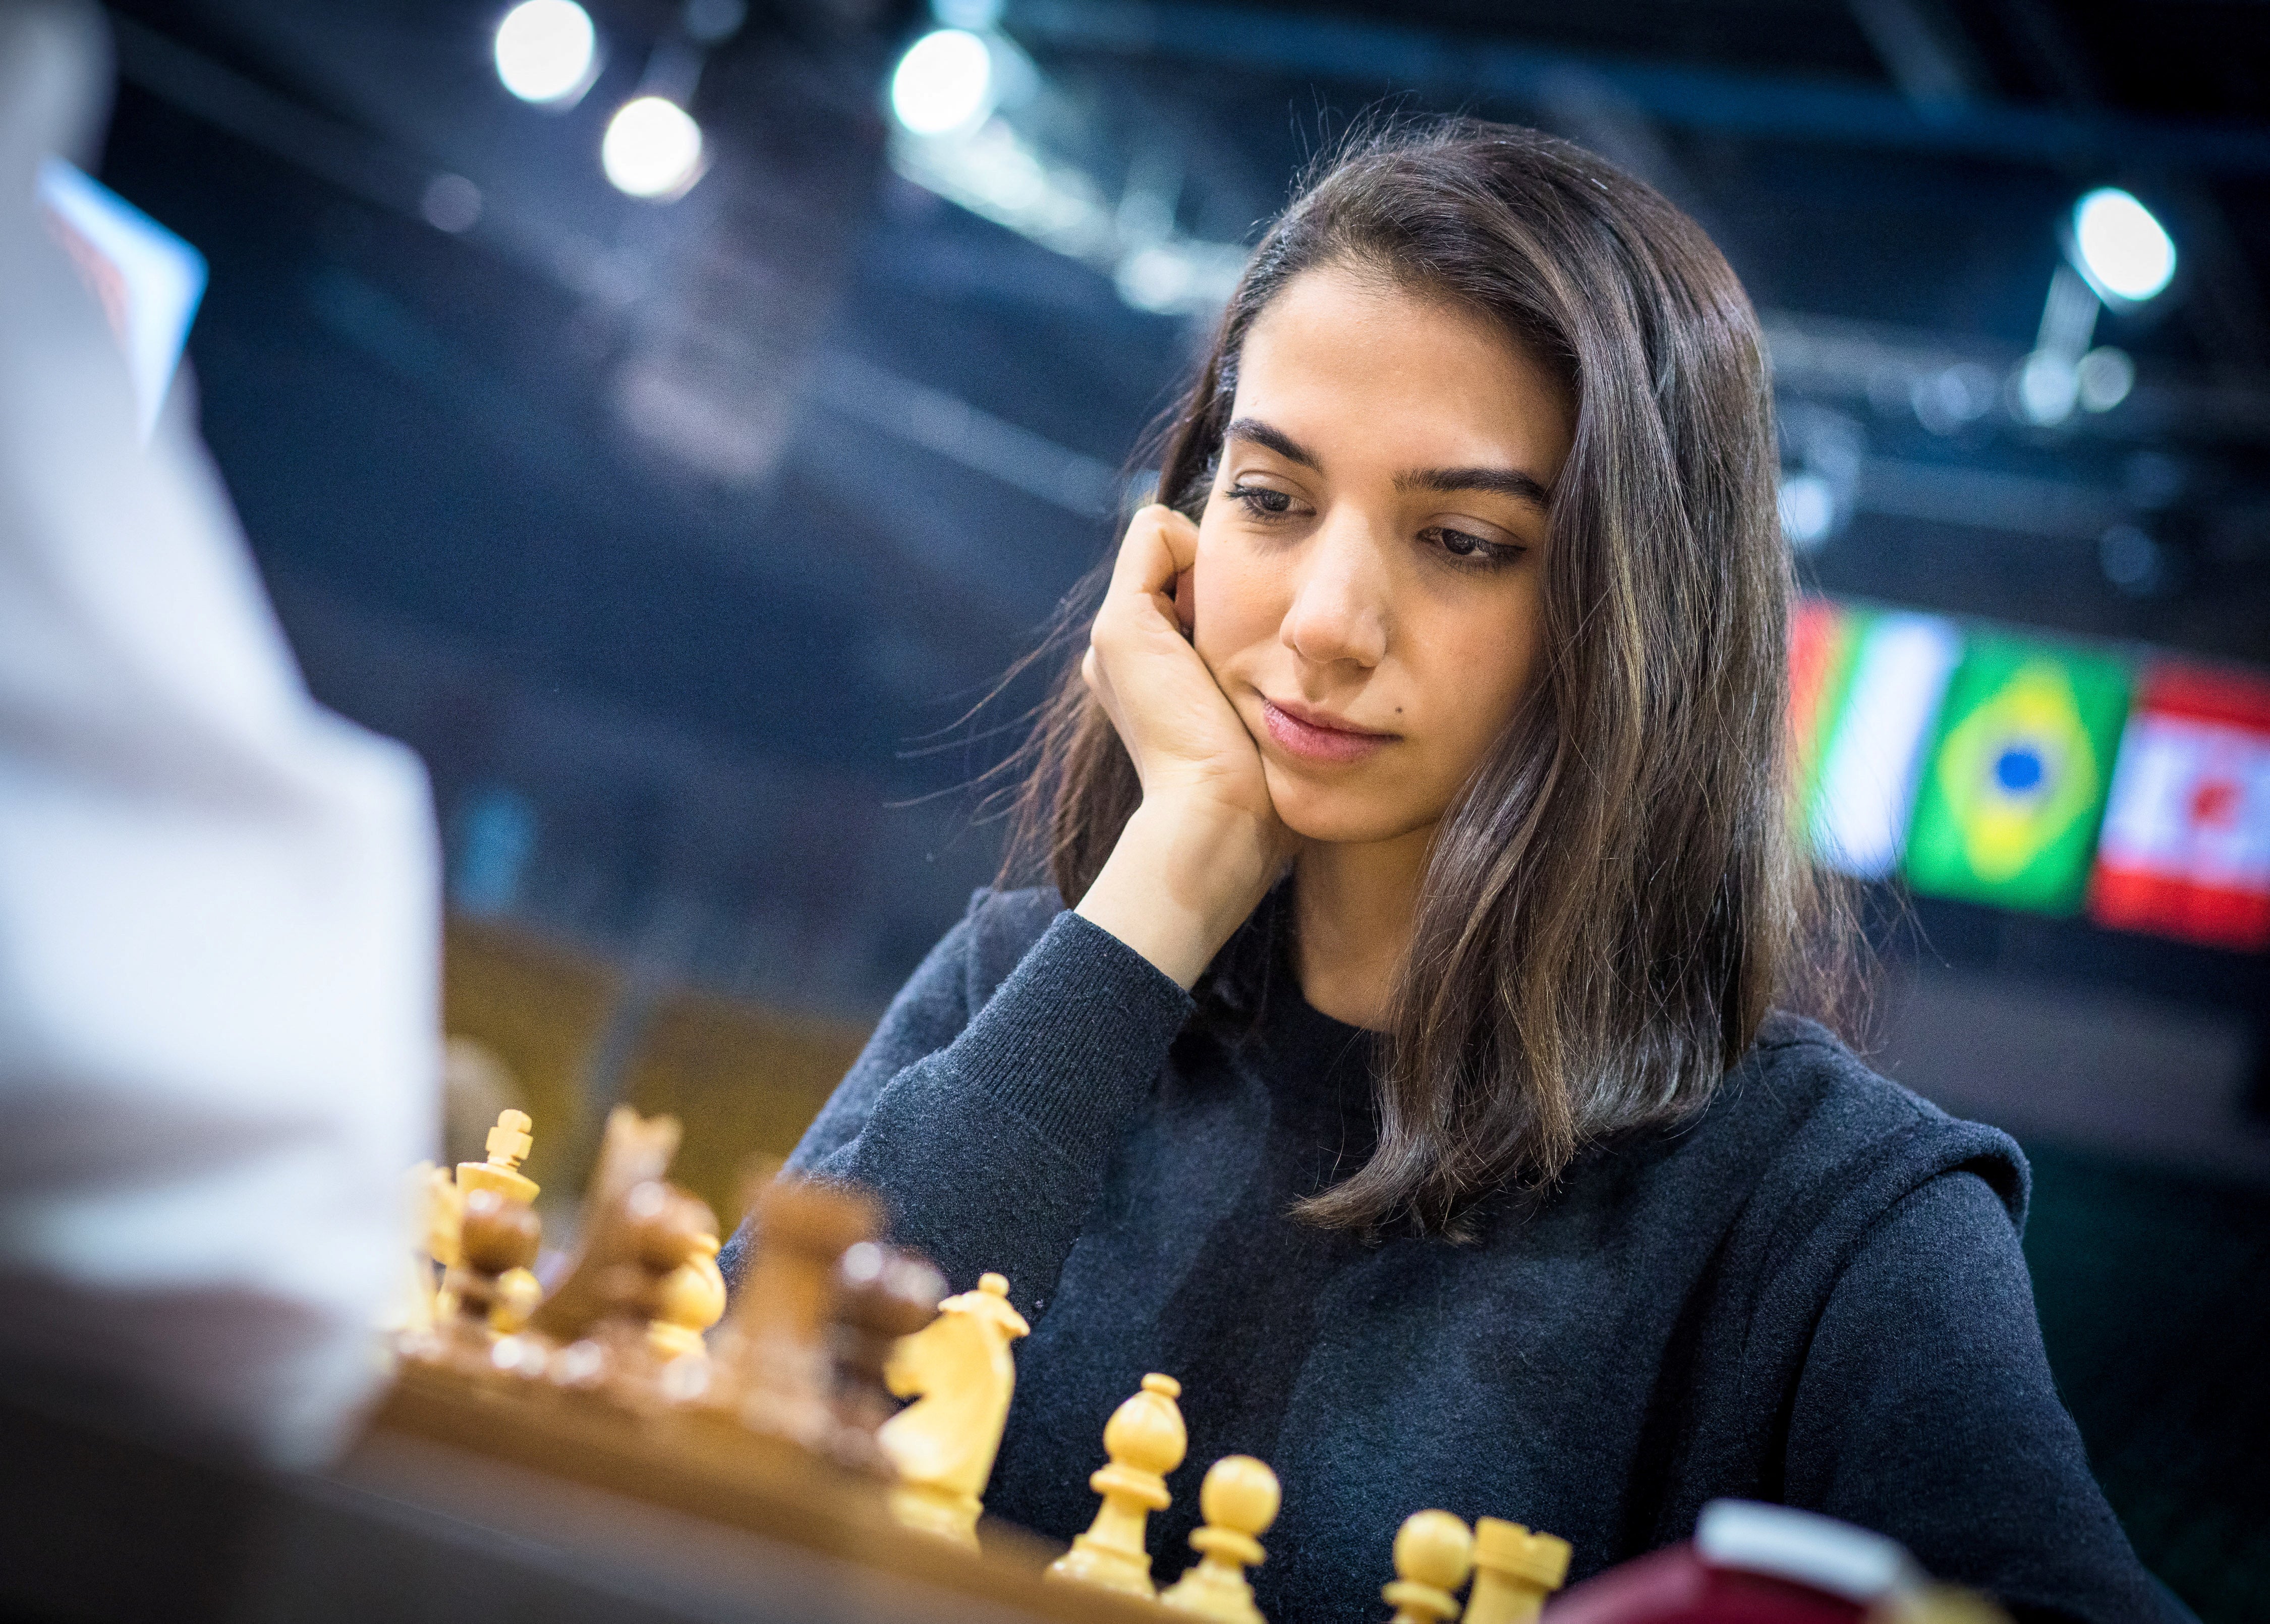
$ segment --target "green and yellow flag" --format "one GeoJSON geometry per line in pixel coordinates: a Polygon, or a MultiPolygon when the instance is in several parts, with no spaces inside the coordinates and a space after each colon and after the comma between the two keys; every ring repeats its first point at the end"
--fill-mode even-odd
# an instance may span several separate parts
{"type": "Polygon", "coordinates": [[[1919,789],[1907,850],[1907,873],[1918,891],[2054,914],[2078,912],[2129,699],[2130,673],[2114,658],[2009,638],[1981,636],[1970,640],[1940,715],[1936,740],[1919,789]]]}

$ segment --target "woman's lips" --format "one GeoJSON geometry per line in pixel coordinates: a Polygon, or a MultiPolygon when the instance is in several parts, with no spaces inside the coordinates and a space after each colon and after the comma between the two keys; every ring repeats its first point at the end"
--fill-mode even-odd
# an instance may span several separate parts
{"type": "Polygon", "coordinates": [[[1304,759],[1346,763],[1361,759],[1393,739],[1395,735],[1370,733],[1320,724],[1296,716],[1265,697],[1263,704],[1265,723],[1275,742],[1288,753],[1304,759]]]}

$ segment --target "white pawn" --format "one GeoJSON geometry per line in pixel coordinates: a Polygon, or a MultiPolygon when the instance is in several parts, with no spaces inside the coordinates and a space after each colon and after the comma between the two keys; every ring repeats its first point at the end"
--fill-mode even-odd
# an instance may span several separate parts
{"type": "Polygon", "coordinates": [[[1397,1609],[1392,1624],[1444,1624],[1458,1618],[1461,1608],[1455,1593],[1465,1583],[1472,1568],[1473,1538],[1465,1522],[1441,1510],[1421,1510],[1404,1521],[1394,1541],[1392,1558],[1398,1578],[1383,1588],[1383,1599],[1397,1609]]]}
{"type": "Polygon", "coordinates": [[[1280,1505],[1280,1485],[1268,1465],[1250,1456],[1234,1455],[1219,1459],[1208,1471],[1201,1487],[1201,1512],[1205,1524],[1190,1535],[1190,1542],[1202,1558],[1159,1598],[1167,1606],[1215,1620],[1217,1624],[1266,1624],[1254,1600],[1243,1569],[1260,1564],[1266,1554],[1257,1538],[1273,1523],[1280,1505]]]}
{"type": "Polygon", "coordinates": [[[1103,1499],[1090,1529],[1075,1539],[1072,1549],[1050,1565],[1047,1575],[1149,1598],[1156,1597],[1146,1542],[1147,1515],[1167,1508],[1172,1500],[1163,1478],[1183,1462],[1187,1447],[1186,1427],[1175,1401],[1181,1390],[1175,1378],[1154,1373],[1145,1376],[1141,1390],[1117,1407],[1104,1430],[1104,1445],[1110,1462],[1091,1476],[1090,1485],[1103,1499]]]}

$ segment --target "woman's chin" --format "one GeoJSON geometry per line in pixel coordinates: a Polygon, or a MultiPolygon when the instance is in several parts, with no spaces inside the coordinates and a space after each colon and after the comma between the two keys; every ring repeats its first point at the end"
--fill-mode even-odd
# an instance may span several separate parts
{"type": "Polygon", "coordinates": [[[1435,821],[1437,818],[1421,815],[1407,805],[1384,805],[1380,798],[1347,791],[1318,790],[1313,787],[1280,782],[1272,773],[1270,788],[1278,816],[1287,830],[1305,842],[1324,844],[1368,844],[1397,839],[1435,821]]]}

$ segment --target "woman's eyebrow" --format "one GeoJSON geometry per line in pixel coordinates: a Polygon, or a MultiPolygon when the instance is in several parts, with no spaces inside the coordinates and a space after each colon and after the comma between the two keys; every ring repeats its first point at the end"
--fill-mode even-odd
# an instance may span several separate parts
{"type": "Polygon", "coordinates": [[[1545,508],[1551,507],[1551,492],[1545,484],[1522,471],[1499,468],[1472,467],[1409,471],[1397,476],[1395,483],[1400,492],[1421,491],[1447,494],[1480,491],[1501,494],[1545,508]]]}
{"type": "Polygon", "coordinates": [[[1322,465],[1317,456],[1276,428],[1257,419],[1241,418],[1232,421],[1225,431],[1227,437],[1247,441],[1263,447],[1293,462],[1321,472],[1322,465]]]}

